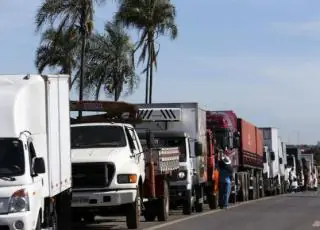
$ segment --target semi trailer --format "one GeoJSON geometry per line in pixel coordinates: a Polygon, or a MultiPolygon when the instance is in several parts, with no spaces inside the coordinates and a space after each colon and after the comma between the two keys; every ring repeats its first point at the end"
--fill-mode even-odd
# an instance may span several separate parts
{"type": "Polygon", "coordinates": [[[234,169],[234,173],[232,185],[232,190],[230,198],[230,202],[243,201],[259,198],[264,196],[263,183],[263,179],[262,175],[263,171],[263,138],[261,130],[252,124],[242,119],[237,117],[233,111],[207,111],[207,128],[213,131],[217,147],[227,155],[231,160],[232,165],[234,169]]]}

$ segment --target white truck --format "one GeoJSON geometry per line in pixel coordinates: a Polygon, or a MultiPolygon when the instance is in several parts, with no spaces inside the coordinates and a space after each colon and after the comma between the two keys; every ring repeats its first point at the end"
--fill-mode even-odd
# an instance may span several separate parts
{"type": "Polygon", "coordinates": [[[267,146],[268,150],[267,155],[265,159],[268,161],[264,162],[269,165],[269,173],[268,177],[264,176],[264,182],[265,194],[268,195],[273,195],[280,194],[281,190],[281,184],[280,163],[279,146],[278,132],[278,128],[269,127],[263,127],[258,129],[263,130],[264,146],[267,146]]]}
{"type": "Polygon", "coordinates": [[[288,155],[287,156],[286,146],[287,146],[285,142],[283,140],[281,143],[283,155],[284,172],[284,180],[285,182],[284,191],[286,194],[289,190],[289,183],[290,185],[289,177],[289,173],[290,171],[288,169],[288,159],[287,161],[288,155]]]}
{"type": "Polygon", "coordinates": [[[71,177],[69,99],[69,75],[27,75],[0,75],[0,153],[0,229],[17,230],[37,230],[45,228],[60,229],[70,229],[70,224],[71,177]]]}
{"type": "Polygon", "coordinates": [[[206,128],[206,111],[200,108],[198,103],[155,103],[151,104],[137,104],[139,111],[139,115],[143,122],[137,125],[137,130],[149,129],[155,133],[157,139],[164,144],[173,147],[179,147],[182,151],[180,157],[180,171],[172,176],[170,182],[170,193],[171,207],[175,208],[182,205],[183,209],[183,214],[187,215],[191,214],[194,208],[197,212],[202,212],[205,194],[207,196],[210,207],[215,208],[217,202],[210,186],[207,182],[207,178],[211,178],[211,175],[207,175],[207,157],[213,157],[213,153],[209,153],[207,143],[209,141],[206,128]]]}
{"type": "Polygon", "coordinates": [[[160,221],[167,221],[169,213],[169,193],[168,178],[170,174],[179,168],[179,158],[180,152],[178,148],[153,148],[153,141],[151,133],[147,131],[146,145],[142,146],[132,123],[137,121],[135,106],[122,102],[82,101],[84,102],[71,102],[71,111],[87,111],[106,112],[102,114],[85,116],[80,118],[72,119],[71,132],[71,146],[73,182],[72,205],[73,217],[75,221],[83,221],[90,223],[94,221],[96,216],[125,216],[128,229],[139,228],[140,216],[142,213],[147,221],[154,221],[156,217],[160,221]]]}
{"type": "Polygon", "coordinates": [[[278,146],[279,160],[279,164],[280,182],[280,194],[282,194],[286,192],[286,161],[287,157],[286,156],[286,152],[283,147],[283,142],[282,144],[281,138],[282,137],[278,136],[278,146]]]}

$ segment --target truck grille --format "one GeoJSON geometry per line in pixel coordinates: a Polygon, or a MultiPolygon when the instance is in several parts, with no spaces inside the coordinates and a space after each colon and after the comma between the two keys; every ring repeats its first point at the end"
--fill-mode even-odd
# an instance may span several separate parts
{"type": "Polygon", "coordinates": [[[72,178],[73,188],[103,188],[108,187],[114,177],[115,169],[114,165],[110,163],[73,163],[72,166],[72,178]]]}

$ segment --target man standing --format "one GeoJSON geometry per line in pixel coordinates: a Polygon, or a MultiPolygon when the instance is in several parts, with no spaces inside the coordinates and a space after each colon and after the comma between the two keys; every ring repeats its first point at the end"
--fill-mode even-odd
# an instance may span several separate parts
{"type": "Polygon", "coordinates": [[[231,184],[233,172],[233,169],[231,165],[231,161],[229,157],[227,156],[223,156],[218,165],[219,169],[219,206],[221,209],[229,207],[228,206],[229,198],[231,190],[231,184]]]}

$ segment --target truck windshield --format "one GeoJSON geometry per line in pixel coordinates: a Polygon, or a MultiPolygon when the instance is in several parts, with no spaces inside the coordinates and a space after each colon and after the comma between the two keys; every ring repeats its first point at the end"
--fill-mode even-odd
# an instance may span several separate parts
{"type": "Polygon", "coordinates": [[[294,165],[294,161],[293,157],[288,156],[287,159],[287,164],[289,167],[293,167],[294,165]]]}
{"type": "MultiPolygon", "coordinates": [[[[155,147],[163,148],[170,147],[179,147],[180,152],[179,161],[182,162],[186,162],[187,157],[186,152],[186,138],[184,137],[155,137],[154,139],[155,147]]],[[[144,149],[145,147],[146,149],[146,140],[140,138],[141,143],[144,149]]]]}
{"type": "Polygon", "coordinates": [[[228,147],[228,132],[226,130],[220,129],[221,130],[217,130],[214,132],[216,140],[217,147],[222,148],[220,149],[225,149],[223,148],[228,147]]]}
{"type": "Polygon", "coordinates": [[[11,138],[1,138],[0,141],[0,177],[8,177],[19,176],[23,175],[25,171],[25,167],[24,154],[23,144],[20,140],[11,138]]]}
{"type": "Polygon", "coordinates": [[[71,148],[74,149],[85,148],[89,148],[122,147],[126,147],[126,140],[124,131],[121,126],[114,126],[102,125],[100,126],[81,126],[71,127],[71,148]]]}

